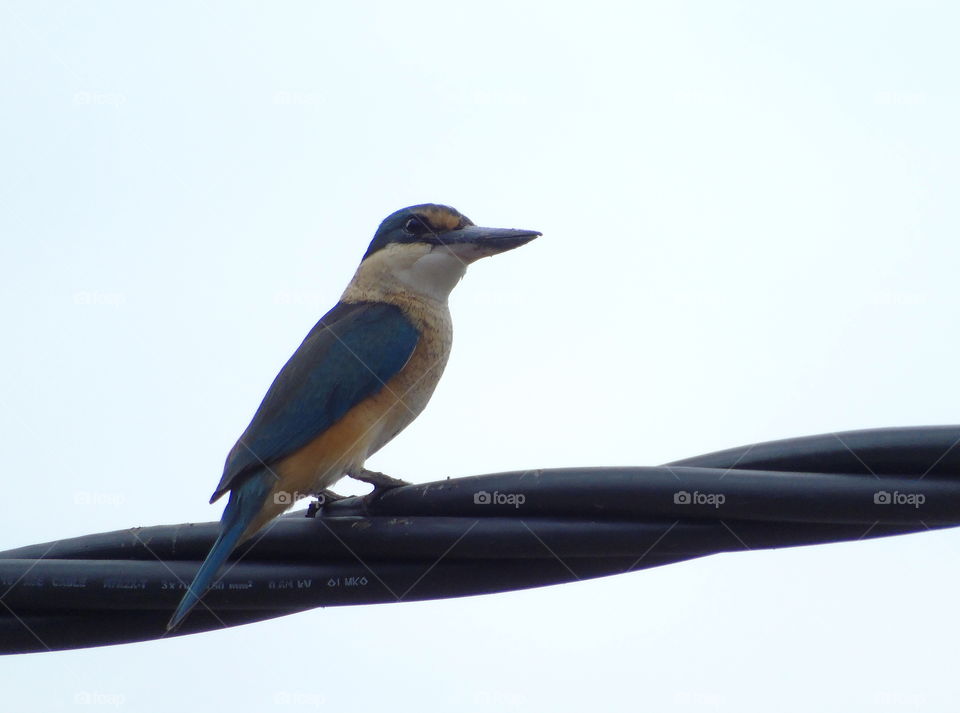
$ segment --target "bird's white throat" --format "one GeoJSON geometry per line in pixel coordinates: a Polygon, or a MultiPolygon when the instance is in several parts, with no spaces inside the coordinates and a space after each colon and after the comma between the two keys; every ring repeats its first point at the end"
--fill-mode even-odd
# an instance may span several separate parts
{"type": "Polygon", "coordinates": [[[360,298],[368,299],[386,295],[399,290],[440,301],[446,301],[450,293],[466,272],[467,262],[443,247],[434,247],[423,244],[390,245],[372,255],[362,262],[343,297],[355,299],[360,298]]]}
{"type": "Polygon", "coordinates": [[[414,261],[410,266],[398,268],[395,273],[398,279],[412,290],[435,299],[446,300],[452,290],[462,278],[466,272],[467,266],[465,262],[443,248],[433,250],[414,261]]]}

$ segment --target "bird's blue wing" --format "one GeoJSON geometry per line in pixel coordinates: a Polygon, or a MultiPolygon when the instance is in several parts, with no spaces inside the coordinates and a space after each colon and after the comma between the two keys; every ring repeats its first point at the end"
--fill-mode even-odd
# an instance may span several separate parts
{"type": "Polygon", "coordinates": [[[221,481],[211,499],[211,503],[237,484],[237,479],[248,473],[281,460],[308,444],[342,417],[356,404],[379,391],[409,360],[419,339],[420,334],[398,306],[381,303],[340,303],[319,321],[276,377],[248,427],[228,455],[221,481]]]}

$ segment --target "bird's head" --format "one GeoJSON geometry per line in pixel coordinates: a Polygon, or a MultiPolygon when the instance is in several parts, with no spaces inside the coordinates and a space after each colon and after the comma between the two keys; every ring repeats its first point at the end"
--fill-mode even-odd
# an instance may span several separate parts
{"type": "Polygon", "coordinates": [[[500,253],[520,246],[540,235],[538,231],[478,227],[468,218],[449,206],[434,204],[422,204],[401,209],[388,216],[380,225],[365,254],[364,259],[389,246],[428,246],[430,250],[451,253],[467,264],[481,258],[500,253]]]}
{"type": "Polygon", "coordinates": [[[449,206],[434,204],[422,204],[401,209],[387,217],[380,225],[364,256],[356,277],[394,276],[409,289],[444,298],[463,275],[468,265],[482,258],[507,251],[527,243],[540,235],[539,231],[478,227],[468,218],[449,206]]]}

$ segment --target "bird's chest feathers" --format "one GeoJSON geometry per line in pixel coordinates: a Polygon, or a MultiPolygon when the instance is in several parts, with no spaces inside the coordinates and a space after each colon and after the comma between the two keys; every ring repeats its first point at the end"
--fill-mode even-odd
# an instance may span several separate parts
{"type": "Polygon", "coordinates": [[[364,260],[341,299],[346,302],[385,302],[399,306],[420,334],[420,339],[409,361],[376,395],[355,408],[371,414],[377,425],[371,429],[370,454],[378,449],[416,418],[428,402],[445,368],[452,344],[452,325],[447,300],[450,292],[466,272],[466,264],[444,249],[433,249],[424,245],[396,245],[384,249],[364,260]]]}
{"type": "Polygon", "coordinates": [[[420,324],[421,338],[408,362],[371,401],[369,407],[377,419],[382,418],[382,426],[376,429],[377,433],[371,442],[371,453],[381,447],[415,419],[423,410],[434,392],[448,360],[452,342],[452,330],[448,314],[438,316],[433,325],[420,324]]]}
{"type": "MultiPolygon", "coordinates": [[[[376,300],[399,305],[421,335],[409,360],[381,389],[354,406],[341,419],[313,441],[280,463],[277,470],[287,487],[308,490],[315,486],[326,487],[350,470],[361,468],[367,457],[381,448],[415,419],[426,406],[445,368],[452,344],[452,324],[446,302],[428,298],[407,291],[384,295],[381,291],[376,300]]],[[[348,288],[344,300],[371,301],[371,294],[356,295],[348,288]]]]}

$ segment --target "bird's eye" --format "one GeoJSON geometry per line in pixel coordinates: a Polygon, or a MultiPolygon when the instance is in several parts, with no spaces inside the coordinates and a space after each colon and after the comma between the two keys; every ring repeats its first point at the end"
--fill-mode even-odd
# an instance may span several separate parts
{"type": "Polygon", "coordinates": [[[432,232],[430,228],[423,219],[416,217],[411,218],[405,223],[404,228],[405,232],[415,235],[422,235],[429,232],[432,232]]]}

